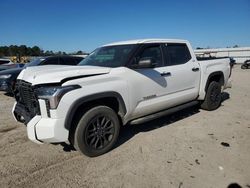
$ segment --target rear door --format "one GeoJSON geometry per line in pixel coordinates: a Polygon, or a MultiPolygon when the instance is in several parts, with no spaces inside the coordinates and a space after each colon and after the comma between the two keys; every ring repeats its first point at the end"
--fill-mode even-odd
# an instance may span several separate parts
{"type": "Polygon", "coordinates": [[[165,72],[169,74],[167,80],[168,82],[167,98],[173,105],[173,106],[188,102],[197,98],[198,97],[200,78],[200,71],[198,62],[192,57],[188,47],[186,43],[168,43],[163,46],[164,50],[165,64],[165,72]]]}

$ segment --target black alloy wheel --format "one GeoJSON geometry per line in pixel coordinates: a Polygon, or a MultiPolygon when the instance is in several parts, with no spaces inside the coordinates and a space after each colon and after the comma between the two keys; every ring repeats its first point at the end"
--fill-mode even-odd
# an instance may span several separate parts
{"type": "Polygon", "coordinates": [[[85,141],[89,147],[90,147],[97,150],[105,148],[112,140],[114,136],[115,132],[115,129],[114,124],[111,119],[107,116],[96,116],[98,117],[94,117],[93,120],[88,123],[85,134],[85,141]]]}
{"type": "Polygon", "coordinates": [[[80,120],[77,125],[74,134],[74,139],[73,144],[76,149],[82,153],[90,157],[95,157],[103,154],[111,150],[114,146],[118,138],[120,129],[120,122],[117,114],[114,110],[109,107],[105,106],[95,106],[84,112],[83,113],[80,120]]]}
{"type": "Polygon", "coordinates": [[[204,101],[202,101],[201,106],[202,109],[210,111],[213,110],[217,109],[220,106],[222,98],[221,89],[221,84],[215,81],[212,81],[209,85],[207,91],[206,90],[206,95],[204,101]]]}

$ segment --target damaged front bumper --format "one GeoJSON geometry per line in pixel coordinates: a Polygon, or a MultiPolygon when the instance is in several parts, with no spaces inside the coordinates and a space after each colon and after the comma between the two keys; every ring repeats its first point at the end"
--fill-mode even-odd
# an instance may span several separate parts
{"type": "Polygon", "coordinates": [[[15,103],[13,108],[12,113],[16,121],[23,123],[26,125],[27,125],[27,124],[32,118],[30,114],[31,113],[28,113],[25,109],[24,105],[23,105],[19,103],[15,103]]]}
{"type": "Polygon", "coordinates": [[[45,142],[48,143],[55,143],[66,142],[68,141],[68,137],[69,131],[64,127],[64,123],[65,119],[63,118],[59,119],[53,118],[48,117],[46,113],[47,113],[46,109],[42,109],[47,107],[43,104],[43,100],[39,101],[41,108],[41,115],[35,115],[34,117],[30,117],[30,115],[26,112],[24,107],[21,105],[17,103],[15,103],[13,109],[12,108],[12,113],[16,121],[18,121],[26,124],[28,137],[30,140],[36,143],[41,144],[45,142]]]}

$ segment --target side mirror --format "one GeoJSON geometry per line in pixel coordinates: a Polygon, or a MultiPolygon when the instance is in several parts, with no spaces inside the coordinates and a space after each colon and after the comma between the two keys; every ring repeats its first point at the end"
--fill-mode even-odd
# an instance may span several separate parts
{"type": "Polygon", "coordinates": [[[138,68],[152,68],[156,66],[156,64],[154,58],[144,57],[146,58],[141,58],[138,63],[138,68]]]}

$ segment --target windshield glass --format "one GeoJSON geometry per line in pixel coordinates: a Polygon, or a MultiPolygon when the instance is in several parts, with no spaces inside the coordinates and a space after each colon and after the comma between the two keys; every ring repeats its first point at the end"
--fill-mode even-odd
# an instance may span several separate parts
{"type": "Polygon", "coordinates": [[[36,66],[40,64],[42,60],[43,62],[44,58],[38,58],[34,60],[24,66],[24,68],[32,66],[36,66]]]}
{"type": "Polygon", "coordinates": [[[79,65],[83,66],[84,65],[98,66],[107,67],[117,67],[124,66],[128,60],[130,56],[136,47],[138,45],[132,44],[134,45],[127,45],[109,46],[105,46],[97,49],[89,55],[83,60],[77,65],[79,65]]]}

